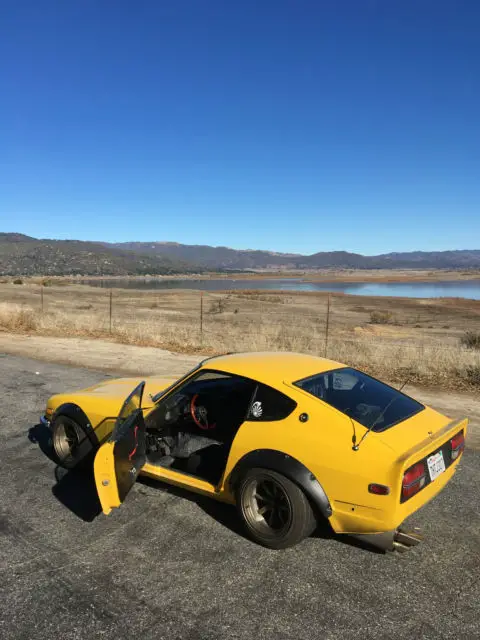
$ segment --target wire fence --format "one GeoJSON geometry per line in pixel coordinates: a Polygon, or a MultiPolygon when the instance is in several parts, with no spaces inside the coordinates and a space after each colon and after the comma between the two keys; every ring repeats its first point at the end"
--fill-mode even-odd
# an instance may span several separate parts
{"type": "Polygon", "coordinates": [[[380,357],[387,347],[391,350],[415,350],[419,353],[467,353],[473,361],[479,354],[461,342],[466,329],[465,313],[470,314],[468,326],[473,331],[480,329],[480,307],[460,314],[455,307],[440,308],[411,301],[405,311],[405,303],[377,302],[374,310],[359,297],[354,299],[338,294],[327,294],[314,297],[290,294],[240,290],[221,292],[185,290],[137,290],[92,288],[80,285],[46,287],[29,285],[1,290],[3,301],[15,302],[33,309],[44,325],[72,325],[75,330],[113,334],[138,334],[140,342],[181,344],[223,350],[279,348],[313,351],[325,356],[338,352],[340,345],[366,349],[374,357],[380,357]]]}
{"type": "Polygon", "coordinates": [[[0,329],[55,336],[110,338],[119,343],[158,347],[174,352],[213,354],[244,351],[295,351],[324,356],[359,368],[390,381],[409,381],[432,386],[439,385],[446,388],[480,388],[480,302],[459,299],[423,300],[349,296],[338,293],[308,294],[248,290],[227,291],[110,289],[69,283],[41,286],[29,283],[21,286],[0,282],[0,329]]]}

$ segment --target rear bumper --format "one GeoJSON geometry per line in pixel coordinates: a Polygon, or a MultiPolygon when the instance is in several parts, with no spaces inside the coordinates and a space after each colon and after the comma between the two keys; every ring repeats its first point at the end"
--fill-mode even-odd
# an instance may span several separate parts
{"type": "MultiPolygon", "coordinates": [[[[339,534],[348,534],[356,537],[361,536],[373,544],[376,540],[381,541],[391,539],[393,544],[394,535],[400,528],[407,518],[420,509],[443,490],[455,473],[462,456],[447,468],[445,472],[407,501],[400,504],[397,491],[393,492],[392,503],[386,504],[384,509],[344,502],[333,501],[333,513],[329,521],[335,532],[339,534]]],[[[380,501],[383,497],[379,497],[378,504],[382,505],[380,501]]],[[[381,547],[380,543],[374,545],[381,547]]]]}

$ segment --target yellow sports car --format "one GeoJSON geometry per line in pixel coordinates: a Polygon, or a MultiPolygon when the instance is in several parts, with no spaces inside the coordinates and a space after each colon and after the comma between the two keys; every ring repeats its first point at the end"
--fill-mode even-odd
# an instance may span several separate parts
{"type": "Polygon", "coordinates": [[[155,378],[109,380],[77,392],[55,395],[49,399],[43,421],[51,427],[54,448],[60,463],[68,469],[92,460],[99,500],[105,515],[120,506],[140,473],[236,505],[249,535],[260,544],[277,549],[292,546],[313,532],[320,519],[326,519],[337,534],[351,534],[384,550],[404,550],[420,541],[420,535],[400,529],[401,523],[443,489],[454,474],[464,448],[468,419],[453,421],[395,389],[355,369],[327,359],[292,353],[247,353],[208,358],[178,381],[155,378]]]}

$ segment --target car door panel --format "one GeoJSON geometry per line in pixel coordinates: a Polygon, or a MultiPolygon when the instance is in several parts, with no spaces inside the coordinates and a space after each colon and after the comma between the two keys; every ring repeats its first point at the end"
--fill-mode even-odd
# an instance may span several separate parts
{"type": "Polygon", "coordinates": [[[94,473],[98,496],[104,513],[109,514],[113,508],[117,508],[122,504],[129,492],[146,462],[146,448],[145,425],[141,403],[145,383],[141,382],[127,398],[123,405],[110,438],[99,448],[94,461],[94,473]]]}

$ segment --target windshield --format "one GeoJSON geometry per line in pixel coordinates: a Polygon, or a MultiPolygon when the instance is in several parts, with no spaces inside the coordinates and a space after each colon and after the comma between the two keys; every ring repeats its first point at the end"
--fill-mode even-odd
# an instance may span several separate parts
{"type": "Polygon", "coordinates": [[[141,408],[142,399],[145,385],[144,380],[134,389],[124,402],[115,422],[114,435],[118,433],[120,428],[130,416],[141,408]]]}
{"type": "Polygon", "coordinates": [[[294,384],[354,419],[364,426],[376,432],[383,431],[422,411],[425,407],[415,400],[395,389],[353,368],[344,368],[319,374],[296,382],[294,384]]]}
{"type": "Polygon", "coordinates": [[[202,363],[200,363],[187,373],[179,379],[170,385],[166,388],[158,392],[158,393],[151,397],[151,400],[155,403],[162,397],[170,391],[189,377],[193,373],[201,367],[202,363]]]}

